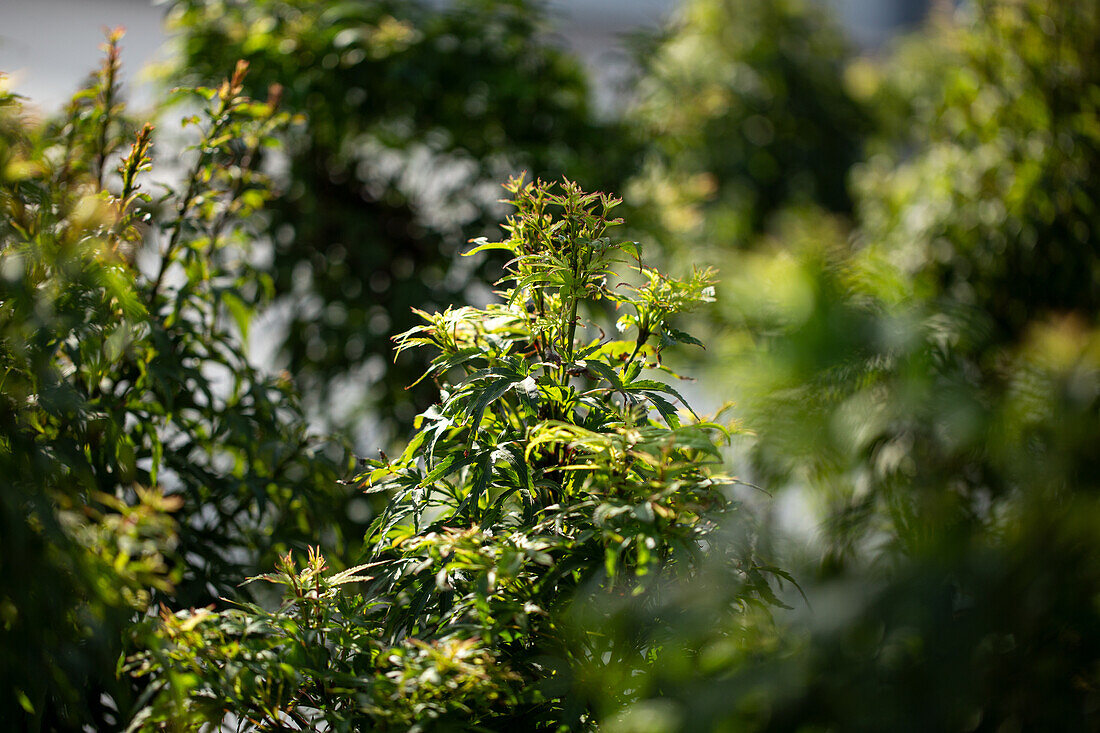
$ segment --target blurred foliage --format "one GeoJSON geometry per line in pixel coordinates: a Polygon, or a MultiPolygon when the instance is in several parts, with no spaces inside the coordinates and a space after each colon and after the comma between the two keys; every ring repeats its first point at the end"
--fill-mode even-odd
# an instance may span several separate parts
{"type": "Polygon", "coordinates": [[[940,17],[880,70],[862,60],[848,75],[876,111],[877,132],[867,144],[872,156],[854,170],[856,205],[853,220],[802,209],[778,216],[753,253],[740,257],[727,287],[726,320],[739,326],[718,355],[747,425],[753,427],[753,481],[795,497],[822,523],[815,542],[801,538],[789,557],[799,558],[810,608],[786,619],[777,634],[749,637],[775,646],[767,655],[736,661],[712,677],[686,673],[660,694],[684,702],[707,690],[714,700],[742,699],[748,707],[715,705],[715,715],[690,729],[729,727],[766,730],[1093,730],[1097,728],[1100,561],[1096,538],[1100,391],[1094,275],[1097,228],[1090,160],[1097,153],[1096,4],[1041,0],[986,0],[940,17]]]}
{"type": "Polygon", "coordinates": [[[847,42],[820,4],[803,0],[686,0],[676,21],[638,56],[643,67],[629,121],[640,128],[648,144],[645,169],[631,182],[630,199],[644,218],[636,223],[658,232],[666,249],[721,259],[730,248],[748,248],[774,215],[786,206],[815,204],[833,212],[848,212],[851,207],[846,181],[849,169],[860,157],[866,114],[845,88],[845,63],[850,54],[847,42]]]}
{"type": "Polygon", "coordinates": [[[269,376],[246,360],[242,338],[267,289],[249,264],[250,223],[267,196],[266,178],[255,166],[257,151],[290,116],[241,95],[245,65],[219,87],[193,90],[200,106],[184,124],[197,129],[197,143],[181,154],[189,170],[157,199],[147,192],[153,129],[137,130],[125,117],[118,84],[120,30],[111,33],[103,66],[57,120],[42,125],[25,119],[19,99],[5,92],[0,99],[0,467],[9,478],[0,501],[0,609],[4,692],[0,718],[33,729],[79,728],[84,721],[110,727],[128,703],[128,686],[114,680],[113,665],[121,650],[121,630],[154,601],[187,605],[208,602],[306,538],[343,552],[353,524],[347,517],[348,490],[336,482],[350,468],[343,447],[312,439],[287,378],[269,376]]]}
{"type": "MultiPolygon", "coordinates": [[[[1083,58],[1095,42],[1094,34],[1076,32],[1098,17],[1087,4],[1030,2],[985,2],[950,25],[936,25],[932,44],[952,43],[969,52],[940,86],[924,84],[934,99],[910,103],[913,109],[943,109],[940,119],[957,121],[976,112],[971,99],[956,97],[955,77],[989,74],[982,94],[1007,100],[995,133],[998,140],[1015,140],[1037,132],[1013,112],[1016,106],[1031,110],[1038,95],[1054,100],[1074,95],[1079,105],[1047,110],[1048,129],[1081,129],[1071,140],[1079,154],[1071,161],[1058,145],[1033,147],[1036,155],[1026,159],[975,134],[936,139],[914,148],[910,132],[894,140],[893,158],[904,160],[890,173],[877,157],[857,173],[861,198],[849,245],[848,225],[812,214],[791,214],[781,221],[759,254],[747,258],[731,284],[730,318],[754,328],[766,349],[749,355],[758,365],[743,377],[743,390],[766,425],[761,465],[810,483],[842,477],[849,490],[873,505],[891,485],[906,503],[923,500],[913,484],[945,488],[981,520],[989,505],[1037,482],[1016,474],[1033,459],[1047,468],[1050,487],[1088,475],[1085,453],[1046,452],[1066,441],[1088,445],[1092,399],[1085,376],[1072,377],[1037,363],[1036,343],[1070,354],[1087,354],[1095,317],[1091,282],[1060,288],[1054,300],[1048,287],[1068,260],[1079,273],[1093,266],[1092,241],[1100,221],[1074,209],[1052,223],[1035,207],[1043,201],[1059,201],[1072,208],[1090,183],[1066,174],[1042,182],[1043,192],[1014,199],[1014,187],[1038,185],[1031,173],[1089,160],[1097,145],[1086,133],[1098,120],[1091,100],[1099,91],[1076,93],[1081,73],[1064,72],[1070,88],[1061,89],[1053,78],[1032,89],[1035,79],[1018,63],[989,64],[989,58],[1027,52],[1045,74],[1061,59],[1083,58]],[[1024,231],[1046,232],[1034,255],[1043,261],[1009,279],[1003,266],[1025,250],[1024,231]],[[1041,439],[1023,426],[1041,421],[1049,414],[1051,434],[1041,439]],[[995,201],[1003,213],[980,223],[971,215],[995,201]],[[1024,319],[1013,324],[1004,298],[1019,302],[1024,319]],[[1062,379],[1081,379],[1080,392],[1063,394],[1062,379]],[[1056,18],[1075,28],[1063,35],[1046,26],[1056,18]],[[884,216],[892,202],[903,205],[894,218],[884,216]],[[1036,404],[1025,409],[1016,402],[1026,393],[1036,404]],[[989,186],[970,186],[976,170],[989,186]],[[1076,219],[1075,234],[1059,227],[1076,219]],[[956,253],[948,263],[936,254],[956,253]],[[1010,30],[1024,36],[1005,41],[1010,30]]],[[[923,495],[935,503],[943,498],[940,491],[923,495]]]]}
{"type": "Polygon", "coordinates": [[[307,116],[307,123],[289,133],[284,192],[273,203],[269,235],[276,245],[272,272],[276,291],[289,304],[290,322],[281,342],[283,359],[309,398],[317,418],[347,429],[362,428],[363,406],[373,405],[373,419],[383,435],[355,435],[373,449],[394,427],[394,415],[402,425],[431,400],[426,388],[405,391],[425,365],[416,355],[393,367],[389,334],[414,326],[412,307],[432,309],[487,296],[475,261],[456,261],[455,256],[469,238],[489,233],[501,214],[497,182],[521,170],[552,179],[566,174],[593,187],[616,189],[629,169],[629,145],[616,125],[597,120],[590,106],[586,77],[575,58],[548,42],[539,4],[525,0],[458,0],[441,5],[415,0],[350,0],[330,4],[304,0],[178,0],[172,4],[170,27],[178,32],[178,54],[170,78],[189,84],[209,84],[239,57],[250,61],[249,90],[258,95],[271,83],[285,84],[284,106],[307,116]]]}
{"type": "Polygon", "coordinates": [[[1100,63],[1100,11],[1087,2],[979,2],[967,7],[958,26],[941,20],[935,37],[911,47],[894,68],[887,68],[879,92],[882,107],[905,110],[904,122],[892,130],[891,148],[870,159],[860,175],[862,238],[871,246],[886,248],[894,262],[952,301],[979,309],[992,319],[991,339],[1018,339],[1037,316],[1076,309],[1091,314],[1100,303],[1100,251],[1096,240],[1098,183],[1094,174],[1100,152],[1100,63]],[[931,78],[936,82],[930,93],[913,97],[931,78]],[[936,61],[913,68],[922,54],[936,61]]]}
{"type": "MultiPolygon", "coordinates": [[[[502,249],[512,255],[500,301],[483,309],[466,306],[423,316],[426,323],[398,337],[399,350],[424,345],[437,352],[426,375],[439,384],[441,402],[417,417],[417,433],[399,458],[370,461],[361,477],[369,492],[386,492],[392,500],[370,529],[367,563],[330,576],[315,553],[300,573],[289,557],[265,580],[286,585],[289,593],[276,613],[249,604],[225,611],[166,615],[159,625],[160,642],[128,662],[135,675],[154,675],[152,704],[135,718],[135,729],[154,729],[167,721],[191,729],[232,716],[252,730],[277,730],[288,720],[306,729],[325,723],[334,730],[581,730],[594,728],[606,712],[601,694],[610,677],[627,682],[651,666],[661,647],[657,624],[647,636],[618,638],[601,633],[611,607],[638,598],[670,576],[687,577],[702,560],[704,543],[715,541],[718,521],[750,529],[725,492],[732,480],[717,473],[721,427],[676,412],[677,389],[644,371],[661,368],[661,350],[693,338],[671,325],[675,316],[713,298],[707,271],[680,282],[638,265],[641,285],[612,287],[611,266],[637,257],[637,245],[612,238],[610,212],[620,202],[606,195],[584,194],[575,184],[552,186],[511,181],[517,211],[504,226],[510,237],[500,244],[484,242],[474,250],[502,249]],[[618,325],[633,337],[621,341],[585,318],[587,307],[608,299],[627,311],[618,325]],[[362,585],[359,594],[339,592],[351,582],[362,585]]],[[[727,563],[721,620],[778,605],[772,585],[786,574],[760,563],[750,541],[713,552],[727,563]]]]}
{"type": "MultiPolygon", "coordinates": [[[[892,559],[890,569],[852,571],[804,586],[811,605],[785,617],[776,625],[724,624],[713,615],[708,591],[723,587],[695,582],[668,594],[665,608],[677,612],[676,636],[666,640],[666,653],[645,682],[651,696],[627,704],[606,729],[642,733],[706,730],[804,731],[808,730],[901,731],[1095,730],[1098,711],[1096,664],[1099,640],[1096,621],[1100,566],[1096,559],[1097,505],[1093,499],[1049,509],[1049,505],[1027,507],[1028,517],[1014,516],[997,533],[956,542],[940,541],[934,551],[892,559]]],[[[614,629],[644,628],[654,614],[651,608],[623,606],[614,629]]],[[[636,689],[636,679],[622,683],[623,689],[636,689]]]]}

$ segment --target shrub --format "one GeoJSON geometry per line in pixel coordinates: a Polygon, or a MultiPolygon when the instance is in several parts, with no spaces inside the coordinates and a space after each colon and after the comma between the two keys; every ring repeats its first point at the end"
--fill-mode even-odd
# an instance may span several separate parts
{"type": "MultiPolygon", "coordinates": [[[[501,248],[511,257],[499,301],[482,308],[466,306],[421,316],[426,322],[397,337],[397,350],[428,345],[437,352],[425,377],[439,384],[441,400],[416,418],[417,432],[399,458],[371,460],[359,479],[369,492],[389,492],[390,504],[370,528],[365,564],[327,576],[323,559],[314,553],[301,571],[288,556],[276,572],[259,578],[287,586],[285,600],[275,612],[245,603],[217,613],[205,610],[167,614],[159,621],[158,642],[129,660],[134,675],[152,675],[155,695],[134,720],[139,729],[183,720],[194,727],[230,716],[260,730],[275,729],[288,720],[307,728],[324,720],[336,730],[433,728],[590,728],[632,697],[601,681],[612,670],[624,679],[642,674],[661,648],[663,624],[635,634],[610,633],[609,602],[653,603],[665,584],[695,568],[719,523],[742,522],[726,490],[732,480],[716,473],[725,429],[678,412],[676,388],[650,377],[667,345],[695,341],[673,325],[675,317],[712,298],[709,270],[679,281],[637,264],[638,283],[612,287],[614,266],[637,258],[636,244],[613,239],[611,213],[619,201],[564,183],[561,187],[510,181],[516,211],[505,226],[509,238],[498,244],[482,241],[470,253],[501,248]],[[616,325],[628,338],[615,338],[584,317],[605,317],[607,304],[626,310],[616,325]]],[[[767,571],[747,544],[712,546],[730,572],[721,619],[775,603],[767,571]]]]}
{"type": "Polygon", "coordinates": [[[925,287],[958,305],[982,311],[991,320],[990,338],[1000,342],[1019,339],[1038,315],[1072,311],[1092,314],[1100,300],[1096,270],[1097,184],[1094,176],[1100,141],[1095,125],[1100,72],[1095,63],[1100,18],[1088,2],[1003,2],[988,0],[975,3],[952,25],[945,23],[922,46],[943,61],[922,74],[897,66],[887,75],[879,96],[886,100],[918,89],[905,124],[856,179],[861,193],[861,215],[867,245],[885,249],[894,261],[925,283],[925,287]]]}
{"type": "Polygon", "coordinates": [[[152,603],[206,603],[322,527],[333,528],[326,546],[340,548],[348,493],[336,480],[348,466],[338,445],[328,454],[308,431],[290,382],[249,363],[241,338],[268,291],[249,263],[252,221],[269,192],[256,153],[289,118],[274,105],[242,97],[243,64],[222,86],[185,92],[199,101],[198,113],[185,122],[198,130],[197,143],[181,156],[187,168],[180,185],[155,198],[147,192],[153,142],[151,126],[138,128],[125,118],[118,81],[120,32],[113,32],[102,68],[59,118],[42,126],[25,120],[17,96],[0,95],[0,470],[11,479],[0,498],[0,628],[4,685],[2,717],[35,728],[112,724],[111,706],[127,708],[128,685],[113,679],[123,629],[152,603]],[[114,699],[104,709],[101,692],[114,699]]]}
{"type": "Polygon", "coordinates": [[[843,214],[852,210],[846,183],[850,167],[858,161],[867,127],[866,112],[847,90],[843,74],[850,54],[847,42],[824,8],[801,0],[754,2],[747,0],[689,0],[669,29],[645,49],[641,59],[642,72],[629,120],[647,142],[645,168],[631,182],[632,197],[640,204],[638,223],[660,234],[662,243],[673,250],[689,247],[727,257],[731,248],[750,248],[776,215],[788,207],[812,205],[843,214]]]}
{"type": "Polygon", "coordinates": [[[956,16],[956,24],[932,26],[926,46],[952,48],[956,63],[941,84],[908,82],[929,97],[910,101],[913,109],[940,122],[908,133],[889,155],[872,160],[859,172],[859,220],[850,244],[819,225],[789,227],[782,238],[788,249],[770,261],[772,281],[787,283],[788,295],[768,311],[768,299],[756,296],[764,265],[743,268],[744,282],[735,283],[742,313],[766,334],[749,360],[761,360],[760,379],[741,379],[760,437],[761,462],[777,483],[790,478],[822,486],[847,519],[839,524],[842,533],[881,531],[880,521],[916,541],[948,520],[930,505],[944,501],[947,514],[968,513],[967,526],[992,520],[987,502],[1015,501],[1020,495],[1074,484],[1088,475],[1089,460],[1066,446],[1086,441],[1092,430],[1088,397],[1071,407],[1055,385],[1083,366],[1093,324],[1091,287],[1078,277],[1091,265],[1093,220],[1080,194],[1088,187],[1074,172],[1093,150],[1086,121],[1097,117],[1087,92],[1089,68],[1040,64],[1028,71],[1027,59],[1084,58],[1095,38],[1077,31],[1095,18],[1080,5],[1036,2],[987,2],[956,16]],[[1038,343],[1063,343],[1075,356],[1051,372],[1036,363],[1038,343]],[[1030,444],[1018,430],[1066,410],[1079,414],[1030,444]],[[991,117],[979,122],[972,96],[961,96],[963,80],[989,79],[966,93],[981,96],[991,117]],[[1025,144],[1057,131],[1067,147],[1025,144]],[[928,514],[918,522],[907,507],[924,502],[928,514]],[[1067,33],[1050,35],[1048,23],[1074,25],[1067,33]],[[1018,406],[1022,389],[1037,401],[1028,410],[1018,406]],[[1048,467],[1045,477],[1033,476],[1028,465],[1048,467]],[[1031,113],[1045,119],[1039,127],[1023,121],[1031,113]],[[1021,263],[1031,257],[1043,260],[1023,268],[1021,263]],[[1042,231],[1042,244],[1026,241],[1042,231]]]}

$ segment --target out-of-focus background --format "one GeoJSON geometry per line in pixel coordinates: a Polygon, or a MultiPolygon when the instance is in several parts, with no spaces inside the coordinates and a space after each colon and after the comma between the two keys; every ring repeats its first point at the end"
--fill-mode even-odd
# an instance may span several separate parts
{"type": "MultiPolygon", "coordinates": [[[[166,58],[165,3],[148,0],[5,0],[0,12],[0,68],[14,76],[13,89],[46,109],[61,103],[73,90],[75,84],[95,63],[102,40],[101,27],[126,26],[127,77],[137,83],[131,90],[137,103],[149,101],[149,88],[139,71],[150,63],[166,58]]],[[[620,36],[642,27],[654,28],[671,15],[679,0],[552,0],[549,5],[555,38],[581,55],[601,82],[613,83],[630,63],[620,44],[620,36]]],[[[927,10],[928,0],[818,0],[831,3],[856,42],[866,48],[875,48],[893,35],[920,22],[927,10]]]]}

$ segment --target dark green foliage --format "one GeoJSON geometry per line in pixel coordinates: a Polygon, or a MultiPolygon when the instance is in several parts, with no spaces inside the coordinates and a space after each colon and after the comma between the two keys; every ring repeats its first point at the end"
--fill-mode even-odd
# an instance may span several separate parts
{"type": "MultiPolygon", "coordinates": [[[[113,671],[122,626],[149,603],[151,590],[169,590],[174,575],[162,556],[175,546],[174,524],[166,512],[180,503],[133,487],[135,456],[131,439],[103,408],[103,377],[127,345],[129,329],[148,315],[118,255],[135,225],[115,207],[120,200],[96,196],[96,178],[104,174],[104,156],[77,156],[73,147],[101,137],[116,103],[111,100],[118,61],[114,38],[96,86],[74,102],[73,126],[64,142],[44,139],[28,130],[18,98],[0,91],[0,243],[0,472],[6,477],[0,503],[0,676],[0,719],[47,727],[75,725],[100,713],[99,693],[116,687],[113,671]],[[126,504],[114,497],[113,486],[124,481],[131,490],[126,504]],[[49,163],[47,153],[66,152],[49,163]]],[[[128,160],[140,168],[148,142],[147,130],[141,133],[128,160]]]]}
{"type": "MultiPolygon", "coordinates": [[[[129,662],[136,675],[153,675],[158,693],[136,721],[149,729],[166,720],[197,726],[231,714],[249,719],[256,730],[277,729],[281,713],[306,726],[325,720],[337,730],[476,729],[588,729],[639,693],[614,689],[607,676],[629,679],[652,667],[670,623],[654,623],[646,634],[612,635],[608,604],[651,602],[674,576],[687,577],[701,560],[704,543],[719,541],[717,522],[744,526],[725,490],[732,481],[715,473],[722,427],[678,414],[676,388],[651,377],[665,345],[692,339],[671,325],[670,318],[712,298],[708,272],[681,282],[639,266],[642,285],[611,287],[612,265],[637,257],[636,245],[611,237],[609,212],[620,202],[565,183],[562,188],[512,181],[517,211],[505,227],[510,237],[500,244],[483,243],[472,252],[501,248],[511,255],[500,303],[421,314],[427,322],[398,337],[398,349],[427,345],[437,352],[427,375],[440,385],[440,402],[416,418],[417,432],[400,458],[372,461],[360,479],[370,492],[387,492],[391,503],[370,528],[367,563],[328,577],[317,555],[299,573],[289,556],[268,580],[290,587],[277,613],[247,605],[214,614],[205,611],[164,616],[159,642],[129,662]],[[603,300],[628,310],[618,324],[630,339],[610,339],[584,316],[603,300]],[[360,582],[361,594],[341,593],[339,585],[360,582]]],[[[750,541],[715,552],[728,561],[724,595],[713,611],[722,623],[735,624],[749,606],[764,609],[777,602],[769,585],[775,570],[759,565],[750,541]]]]}
{"type": "Polygon", "coordinates": [[[344,549],[348,492],[335,481],[348,467],[338,444],[327,454],[309,434],[288,378],[270,376],[248,363],[240,337],[266,289],[249,264],[249,225],[267,195],[266,178],[256,167],[258,150],[288,116],[241,95],[245,65],[217,89],[198,89],[197,144],[182,156],[187,168],[181,186],[155,199],[147,192],[153,128],[137,131],[124,118],[117,85],[119,31],[112,34],[103,68],[57,122],[38,127],[21,118],[20,100],[5,93],[0,102],[0,470],[7,478],[0,506],[0,618],[5,720],[49,728],[111,722],[98,697],[105,691],[124,710],[128,686],[113,679],[123,629],[154,600],[188,605],[208,602],[322,527],[331,528],[325,545],[344,549]],[[149,254],[154,264],[143,269],[137,263],[149,254]]]}
{"type": "MultiPolygon", "coordinates": [[[[933,551],[893,559],[889,568],[857,570],[805,587],[810,604],[773,627],[723,626],[707,616],[712,585],[695,582],[669,601],[679,612],[675,640],[657,668],[658,694],[631,707],[608,729],[617,731],[734,730],[785,731],[823,730],[884,731],[1095,730],[1098,704],[1095,663],[1100,646],[1095,601],[1100,585],[1095,533],[1098,509],[1092,500],[1057,509],[1029,506],[1035,514],[995,536],[942,543],[933,551]]],[[[653,617],[651,608],[625,608],[628,623],[641,628],[653,617]]],[[[632,679],[621,682],[625,690],[638,683],[632,679]]]]}
{"type": "MultiPolygon", "coordinates": [[[[1058,300],[1043,294],[1065,262],[1075,273],[1091,268],[1093,232],[1099,225],[1074,208],[1089,184],[1068,174],[1042,184],[1043,191],[1030,193],[1051,165],[1077,165],[1055,146],[1035,145],[1035,155],[1021,159],[1015,142],[1048,129],[1080,129],[1075,149],[1088,160],[1087,128],[1098,118],[1087,93],[1077,94],[1079,74],[1067,73],[1065,86],[1053,77],[1040,86],[1024,66],[989,59],[1024,55],[1084,57],[1094,38],[1072,34],[1049,34],[1037,20],[1048,3],[984,3],[976,16],[946,30],[955,45],[970,50],[941,87],[925,87],[933,99],[913,102],[913,109],[949,108],[958,90],[956,79],[994,74],[982,97],[999,99],[1000,121],[986,131],[1001,142],[982,141],[977,131],[927,142],[890,175],[877,162],[861,173],[860,215],[852,249],[819,219],[793,220],[777,234],[787,251],[748,260],[731,292],[738,294],[740,314],[768,335],[769,351],[754,353],[762,379],[744,379],[761,419],[763,465],[782,474],[825,484],[843,484],[846,503],[858,483],[861,504],[880,502],[883,490],[899,499],[887,509],[900,522],[912,503],[960,502],[979,524],[989,519],[987,501],[1006,499],[1020,491],[1068,490],[1090,473],[1082,451],[1093,436],[1091,391],[1064,393],[1070,379],[1088,380],[1089,342],[1095,319],[1090,286],[1058,288],[1058,300]],[[1043,128],[1026,128],[1014,115],[1037,95],[1079,102],[1043,113],[1050,118],[1043,128]],[[1043,260],[1007,279],[1007,267],[1024,250],[1023,231],[1046,231],[1034,253],[1043,260]],[[1045,200],[1067,205],[1065,216],[1052,221],[1036,209],[1045,200]],[[758,298],[751,288],[767,278],[771,296],[758,298]],[[1009,316],[1005,298],[1018,302],[1021,321],[1009,316]],[[1002,212],[980,223],[977,212],[993,206],[1002,212]],[[1011,43],[1003,36],[1010,28],[1024,35],[1011,43]],[[1074,219],[1076,234],[1058,228],[1074,219]],[[1075,38],[1083,45],[1075,54],[1068,50],[1075,38]],[[1043,476],[1025,475],[1043,465],[1043,476]],[[891,201],[902,206],[889,217],[891,201]]],[[[1078,17],[1071,25],[1086,25],[1093,15],[1082,3],[1059,4],[1048,19],[1078,17]]],[[[919,523],[935,535],[944,520],[934,512],[919,523]]],[[[968,102],[965,113],[942,115],[958,124],[975,111],[968,102]]],[[[876,515],[851,505],[851,517],[876,515]]]]}
{"type": "Polygon", "coordinates": [[[412,307],[433,309],[470,299],[469,287],[480,282],[478,261],[454,261],[468,238],[489,233],[500,215],[497,182],[521,169],[552,178],[567,173],[597,186],[616,187],[627,173],[624,143],[614,126],[597,122],[589,106],[587,82],[576,60],[542,40],[543,27],[536,3],[525,0],[461,0],[440,6],[414,0],[356,0],[334,3],[293,0],[177,1],[169,22],[179,33],[180,54],[173,79],[208,84],[238,57],[251,62],[250,89],[260,94],[270,82],[285,85],[285,107],[308,117],[289,137],[285,193],[273,202],[269,234],[276,244],[272,273],[276,292],[289,298],[292,314],[282,353],[323,419],[349,427],[362,424],[361,406],[374,403],[374,421],[389,429],[392,414],[409,420],[431,397],[426,389],[405,391],[425,364],[414,356],[393,367],[389,334],[413,326],[412,307]]]}

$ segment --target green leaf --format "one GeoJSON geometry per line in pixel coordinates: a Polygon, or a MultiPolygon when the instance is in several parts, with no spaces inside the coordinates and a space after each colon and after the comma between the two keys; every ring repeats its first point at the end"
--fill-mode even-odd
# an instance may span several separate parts
{"type": "Polygon", "coordinates": [[[514,252],[514,247],[507,242],[489,242],[485,237],[480,237],[469,241],[476,243],[475,247],[463,253],[463,256],[471,256],[484,251],[499,250],[514,252]]]}
{"type": "Polygon", "coordinates": [[[698,419],[697,415],[680,393],[669,385],[653,380],[644,379],[632,381],[624,387],[624,391],[648,391],[665,393],[676,397],[691,414],[698,419]]]}
{"type": "Polygon", "coordinates": [[[491,403],[497,400],[516,384],[523,379],[517,375],[508,377],[491,382],[484,388],[470,411],[470,441],[476,435],[484,413],[491,403]]]}
{"type": "Polygon", "coordinates": [[[235,292],[229,290],[225,290],[220,293],[222,301],[227,307],[240,333],[243,340],[247,342],[250,322],[253,314],[252,310],[246,302],[235,292]]]}
{"type": "Polygon", "coordinates": [[[674,341],[698,346],[705,349],[704,343],[687,333],[674,328],[665,323],[663,327],[664,332],[668,334],[674,341]]]}
{"type": "Polygon", "coordinates": [[[470,453],[464,455],[457,453],[450,453],[442,459],[438,465],[426,475],[424,479],[420,482],[420,486],[428,486],[470,464],[476,460],[477,455],[470,453]]]}
{"type": "Polygon", "coordinates": [[[493,473],[493,450],[486,450],[472,457],[477,463],[476,477],[467,494],[454,512],[454,517],[461,517],[463,513],[471,504],[476,507],[477,503],[485,492],[493,473]]]}
{"type": "Polygon", "coordinates": [[[681,426],[676,408],[667,400],[657,392],[646,390],[641,393],[646,396],[659,412],[669,427],[675,429],[681,426]]]}
{"type": "Polygon", "coordinates": [[[581,362],[586,369],[596,374],[603,379],[611,384],[614,389],[621,390],[624,388],[623,382],[615,370],[599,359],[586,359],[581,362]]]}

